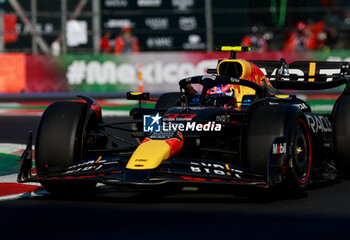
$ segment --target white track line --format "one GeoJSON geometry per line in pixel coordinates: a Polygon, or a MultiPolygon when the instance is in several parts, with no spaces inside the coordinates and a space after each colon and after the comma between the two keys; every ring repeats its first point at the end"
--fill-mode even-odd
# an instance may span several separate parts
{"type": "Polygon", "coordinates": [[[130,112],[131,111],[121,110],[102,110],[102,116],[111,117],[125,117],[129,116],[130,112]]]}
{"type": "Polygon", "coordinates": [[[44,190],[40,190],[38,191],[26,193],[16,194],[11,195],[3,196],[0,197],[0,201],[11,200],[21,199],[34,197],[39,196],[41,196],[49,194],[49,193],[44,190]]]}
{"type": "MultiPolygon", "coordinates": [[[[17,173],[8,175],[0,176],[0,183],[17,183],[17,173]]],[[[40,183],[32,182],[28,183],[24,183],[27,185],[40,186],[40,183]]]]}
{"type": "Polygon", "coordinates": [[[315,106],[311,106],[311,109],[314,111],[331,111],[333,107],[333,105],[313,105],[315,106]]]}
{"type": "Polygon", "coordinates": [[[26,146],[25,144],[21,144],[5,143],[0,143],[0,153],[9,154],[22,150],[23,150],[27,147],[26,146]]]}
{"type": "MultiPolygon", "coordinates": [[[[3,116],[41,116],[44,110],[41,112],[24,112],[18,111],[14,112],[11,110],[4,109],[0,109],[0,114],[3,116]]],[[[102,110],[102,114],[103,116],[114,117],[124,117],[129,116],[130,111],[124,110],[102,110]]]]}

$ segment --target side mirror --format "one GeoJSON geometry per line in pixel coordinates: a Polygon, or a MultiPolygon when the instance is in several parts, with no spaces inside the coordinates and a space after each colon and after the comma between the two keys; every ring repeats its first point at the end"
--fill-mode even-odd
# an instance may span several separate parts
{"type": "Polygon", "coordinates": [[[209,74],[217,74],[217,69],[208,68],[206,72],[209,74]]]}
{"type": "Polygon", "coordinates": [[[145,100],[149,100],[150,98],[150,94],[147,92],[127,92],[126,98],[129,100],[138,100],[140,101],[145,100]]]}

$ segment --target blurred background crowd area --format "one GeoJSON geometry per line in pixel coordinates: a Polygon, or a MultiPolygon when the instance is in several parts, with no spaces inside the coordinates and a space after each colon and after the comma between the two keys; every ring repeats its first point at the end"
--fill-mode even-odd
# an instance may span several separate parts
{"type": "Polygon", "coordinates": [[[0,46],[0,52],[51,53],[55,55],[69,53],[102,53],[118,54],[126,50],[135,52],[164,51],[204,51],[211,52],[219,45],[237,45],[252,46],[255,50],[262,51],[284,50],[289,51],[321,50],[325,51],[348,48],[350,43],[350,0],[252,0],[238,1],[216,0],[52,0],[0,0],[0,5],[3,24],[3,37],[0,46]]]}

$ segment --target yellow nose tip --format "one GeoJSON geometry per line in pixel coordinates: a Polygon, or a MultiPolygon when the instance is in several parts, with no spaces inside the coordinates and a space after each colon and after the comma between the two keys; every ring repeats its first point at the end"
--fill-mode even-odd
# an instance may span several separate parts
{"type": "Polygon", "coordinates": [[[141,144],[135,151],[131,157],[126,167],[126,168],[131,169],[153,169],[159,166],[163,160],[167,159],[169,157],[171,148],[170,147],[164,140],[152,140],[141,144]]]}

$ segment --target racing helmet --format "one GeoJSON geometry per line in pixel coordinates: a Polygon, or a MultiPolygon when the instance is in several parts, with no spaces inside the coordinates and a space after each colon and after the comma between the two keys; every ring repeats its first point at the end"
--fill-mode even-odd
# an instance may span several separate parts
{"type": "Polygon", "coordinates": [[[236,98],[234,90],[234,86],[231,84],[220,84],[222,85],[218,85],[211,88],[207,91],[205,104],[206,106],[223,107],[231,107],[235,105],[236,103],[236,98]]]}

